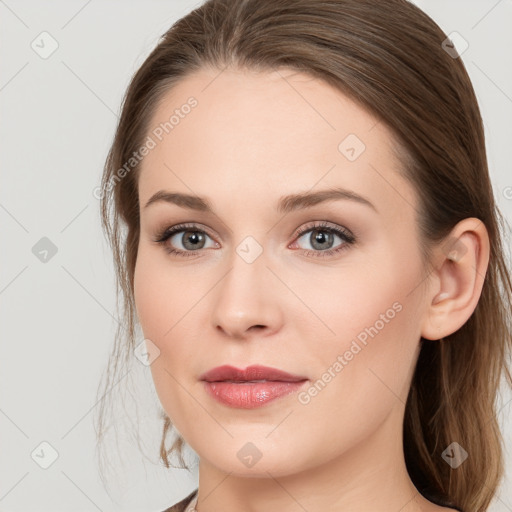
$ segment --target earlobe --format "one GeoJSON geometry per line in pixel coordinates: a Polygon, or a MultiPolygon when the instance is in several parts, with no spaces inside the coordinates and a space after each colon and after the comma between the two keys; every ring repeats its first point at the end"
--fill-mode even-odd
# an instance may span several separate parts
{"type": "Polygon", "coordinates": [[[482,222],[475,218],[468,218],[459,222],[444,241],[435,249],[435,280],[436,284],[426,298],[426,307],[421,336],[426,339],[437,340],[450,335],[464,325],[476,308],[480,297],[489,260],[489,240],[487,230],[482,222]]]}

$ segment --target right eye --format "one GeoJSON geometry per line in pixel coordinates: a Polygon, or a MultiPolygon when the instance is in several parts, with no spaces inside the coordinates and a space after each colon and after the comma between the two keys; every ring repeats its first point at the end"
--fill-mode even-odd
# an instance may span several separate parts
{"type": "MultiPolygon", "coordinates": [[[[210,236],[203,230],[194,224],[180,224],[166,229],[158,235],[154,241],[163,245],[166,251],[170,254],[187,257],[193,255],[193,253],[205,248],[205,243],[210,236]],[[175,247],[181,244],[181,247],[175,247]]],[[[218,246],[218,244],[212,240],[213,244],[210,248],[218,246]]]]}

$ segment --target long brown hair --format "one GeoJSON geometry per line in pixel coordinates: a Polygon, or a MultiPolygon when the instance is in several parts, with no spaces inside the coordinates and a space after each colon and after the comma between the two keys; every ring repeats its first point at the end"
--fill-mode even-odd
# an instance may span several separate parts
{"type": "MultiPolygon", "coordinates": [[[[221,70],[228,66],[266,71],[285,67],[305,72],[332,85],[378,117],[396,136],[403,165],[401,171],[420,194],[418,220],[427,269],[433,244],[442,243],[456,223],[467,217],[476,217],[486,225],[490,240],[490,259],[481,296],[473,314],[459,330],[442,340],[423,342],[406,405],[403,431],[405,462],[414,485],[428,500],[472,512],[486,511],[503,477],[503,441],[498,423],[496,399],[502,375],[512,385],[507,356],[512,345],[512,284],[502,241],[506,224],[495,203],[487,165],[483,126],[474,90],[461,58],[446,51],[443,42],[447,36],[431,18],[407,0],[209,0],[175,23],[163,36],[132,79],[124,97],[118,127],[106,161],[101,187],[102,224],[112,248],[123,317],[117,332],[108,370],[99,391],[102,397],[118,382],[135,348],[135,312],[133,294],[133,279],[139,238],[138,163],[125,173],[119,173],[148,136],[149,122],[162,96],[182,79],[205,65],[221,70]],[[441,454],[455,440],[470,456],[455,470],[443,460],[441,454]]],[[[167,456],[178,451],[180,458],[183,440],[179,435],[169,451],[164,448],[165,435],[172,424],[166,417],[161,445],[161,458],[169,468],[167,456]]],[[[110,406],[102,399],[97,423],[100,440],[110,406]]]]}

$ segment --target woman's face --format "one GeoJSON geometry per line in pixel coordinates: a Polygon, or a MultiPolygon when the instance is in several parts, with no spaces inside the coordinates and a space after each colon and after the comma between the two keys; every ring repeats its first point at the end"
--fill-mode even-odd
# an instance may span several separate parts
{"type": "Polygon", "coordinates": [[[401,451],[403,412],[418,351],[427,301],[423,292],[425,277],[421,262],[415,217],[418,204],[413,188],[399,176],[390,134],[385,126],[334,88],[310,76],[286,70],[266,73],[206,70],[190,75],[166,95],[151,122],[139,182],[141,232],[135,275],[136,310],[153,359],[151,369],[159,399],[176,428],[204,461],[232,474],[274,476],[296,473],[365,449],[376,455],[401,451]],[[264,365],[307,379],[298,384],[252,383],[206,384],[201,375],[224,364],[243,369],[251,365],[264,365]],[[154,242],[162,231],[185,222],[186,227],[162,243],[154,242]],[[165,191],[169,200],[149,201],[158,191],[165,191]],[[199,200],[170,195],[199,196],[210,208],[200,208],[199,200]],[[288,394],[274,396],[272,390],[287,388],[288,394]]]}

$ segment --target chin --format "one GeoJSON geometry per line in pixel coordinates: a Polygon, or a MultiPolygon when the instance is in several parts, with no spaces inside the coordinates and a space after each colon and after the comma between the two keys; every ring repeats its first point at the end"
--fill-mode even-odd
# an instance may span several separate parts
{"type": "Polygon", "coordinates": [[[301,465],[297,458],[297,452],[304,447],[291,447],[287,450],[273,444],[269,446],[268,439],[266,444],[262,442],[234,442],[227,446],[221,446],[221,449],[214,452],[208,450],[201,455],[201,451],[197,452],[200,458],[207,459],[209,464],[230,475],[249,478],[258,478],[281,477],[290,475],[299,472],[301,465]]]}

